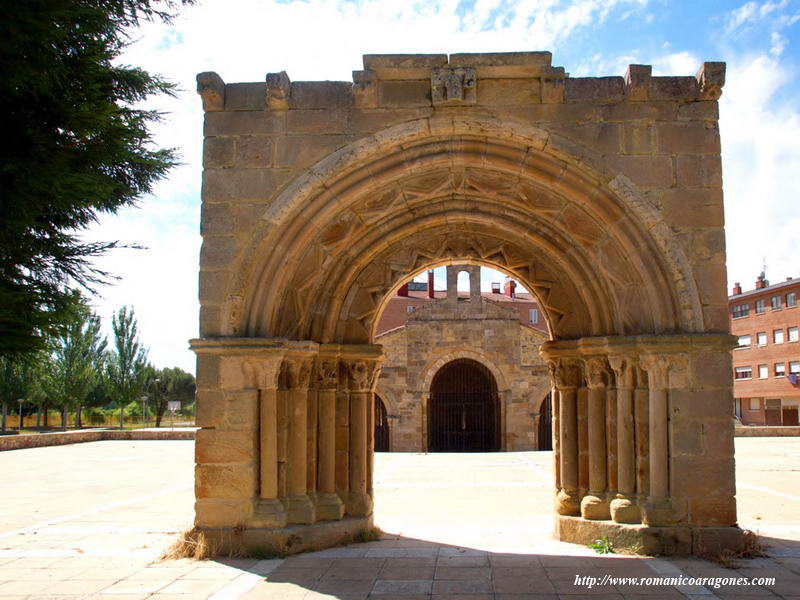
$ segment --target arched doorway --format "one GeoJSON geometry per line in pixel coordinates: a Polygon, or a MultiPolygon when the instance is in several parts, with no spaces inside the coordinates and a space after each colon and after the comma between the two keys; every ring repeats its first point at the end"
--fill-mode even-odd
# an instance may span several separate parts
{"type": "Polygon", "coordinates": [[[432,381],[429,408],[429,452],[487,452],[500,450],[499,409],[496,384],[492,375],[486,367],[471,359],[457,359],[443,366],[437,373],[432,381]]]}
{"type": "Polygon", "coordinates": [[[386,452],[390,451],[390,434],[387,410],[381,397],[376,394],[375,396],[374,409],[375,413],[374,418],[374,450],[377,452],[386,452]]]}
{"type": "Polygon", "coordinates": [[[537,436],[538,446],[538,450],[543,451],[548,451],[553,449],[552,442],[552,394],[548,393],[540,406],[537,436]]]}
{"type": "Polygon", "coordinates": [[[191,345],[198,354],[197,526],[223,545],[244,525],[249,546],[294,551],[340,541],[373,524],[373,394],[384,356],[372,333],[387,299],[415,274],[447,264],[474,264],[501,270],[537,295],[553,338],[542,346],[556,392],[555,487],[558,538],[583,543],[605,534],[629,541],[637,535],[647,552],[684,552],[737,537],[730,392],[731,350],[725,281],[723,212],[716,104],[725,72],[719,63],[706,63],[696,79],[652,77],[647,66],[631,65],[631,78],[569,78],[542,53],[523,53],[497,61],[493,54],[367,57],[356,83],[306,82],[291,86],[285,73],[270,73],[267,82],[229,86],[215,73],[202,73],[197,80],[206,112],[199,336],[191,345]],[[475,86],[502,73],[526,93],[475,95],[475,86]],[[431,110],[398,113],[388,104],[390,86],[431,110]],[[655,132],[640,144],[622,143],[629,127],[655,132]],[[258,148],[276,148],[274,161],[250,154],[256,135],[258,148]],[[231,464],[226,446],[230,438],[244,449],[231,464]],[[699,422],[714,448],[696,441],[699,422]],[[520,74],[542,80],[532,87],[520,74]]]}

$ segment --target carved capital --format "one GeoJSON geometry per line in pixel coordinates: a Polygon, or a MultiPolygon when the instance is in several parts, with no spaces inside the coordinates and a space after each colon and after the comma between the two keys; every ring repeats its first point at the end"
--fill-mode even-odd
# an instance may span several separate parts
{"type": "Polygon", "coordinates": [[[440,67],[432,69],[431,82],[432,100],[434,105],[454,103],[461,104],[476,104],[476,83],[477,79],[475,69],[470,67],[440,67]]]}
{"type": "Polygon", "coordinates": [[[668,389],[669,379],[669,371],[671,364],[669,357],[665,355],[643,355],[640,359],[640,366],[647,372],[649,388],[653,390],[663,390],[668,389]]]}
{"type": "Polygon", "coordinates": [[[289,106],[290,88],[291,84],[288,75],[284,70],[278,73],[270,73],[266,74],[267,92],[266,102],[268,110],[287,110],[289,106]]]}
{"type": "Polygon", "coordinates": [[[315,374],[316,385],[319,390],[334,390],[338,388],[339,378],[339,361],[336,359],[324,359],[317,362],[315,374]]]}
{"type": "Polygon", "coordinates": [[[208,112],[224,110],[225,92],[225,84],[221,77],[215,72],[202,72],[197,75],[197,92],[201,97],[204,111],[208,112]]]}
{"type": "Polygon", "coordinates": [[[557,389],[562,390],[575,389],[581,386],[583,379],[583,369],[582,362],[576,359],[569,359],[557,358],[548,361],[548,366],[552,380],[554,381],[557,389]]]}
{"type": "Polygon", "coordinates": [[[286,357],[282,363],[280,377],[279,376],[280,387],[284,389],[307,389],[309,386],[313,363],[312,359],[308,357],[286,357]]]}
{"type": "Polygon", "coordinates": [[[257,358],[245,360],[242,364],[243,374],[247,383],[247,387],[255,389],[275,389],[278,385],[278,380],[281,368],[282,358],[278,356],[266,358],[257,358]]]}
{"type": "Polygon", "coordinates": [[[590,389],[599,389],[608,386],[608,362],[603,358],[597,357],[593,357],[585,360],[585,370],[587,385],[590,389]]]}
{"type": "Polygon", "coordinates": [[[359,359],[349,360],[345,362],[348,378],[348,386],[351,392],[367,392],[372,390],[377,372],[377,363],[374,361],[359,359]]]}
{"type": "Polygon", "coordinates": [[[635,384],[636,366],[638,362],[636,358],[631,356],[623,356],[618,355],[614,356],[610,356],[608,360],[611,368],[615,373],[617,389],[633,389],[635,384]]]}
{"type": "Polygon", "coordinates": [[[725,83],[726,67],[726,63],[722,62],[705,62],[696,75],[700,90],[700,98],[706,100],[718,100],[722,94],[722,89],[725,83]]]}

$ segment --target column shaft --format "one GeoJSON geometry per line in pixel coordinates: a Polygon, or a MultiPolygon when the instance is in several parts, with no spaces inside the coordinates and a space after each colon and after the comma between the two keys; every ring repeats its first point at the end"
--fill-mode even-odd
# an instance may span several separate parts
{"type": "Polygon", "coordinates": [[[319,481],[318,492],[323,493],[335,493],[335,475],[336,453],[335,441],[336,417],[336,389],[323,389],[318,392],[319,412],[318,416],[319,428],[318,450],[319,454],[318,465],[319,481]]]}
{"type": "Polygon", "coordinates": [[[629,388],[618,388],[617,393],[617,455],[618,477],[618,491],[625,494],[633,494],[635,490],[635,462],[633,406],[633,390],[629,388]]]}
{"type": "Polygon", "coordinates": [[[562,488],[569,491],[578,491],[578,437],[577,416],[577,389],[569,389],[559,391],[559,406],[560,410],[559,421],[559,433],[561,454],[560,467],[562,488]]]}
{"type": "Polygon", "coordinates": [[[266,499],[276,499],[278,495],[278,422],[276,389],[265,389],[260,391],[260,418],[261,422],[260,441],[260,472],[261,478],[260,497],[266,499]]]}
{"type": "Polygon", "coordinates": [[[664,498],[669,495],[668,430],[667,393],[665,389],[651,389],[649,393],[649,411],[650,437],[649,441],[650,457],[650,497],[664,498]]]}

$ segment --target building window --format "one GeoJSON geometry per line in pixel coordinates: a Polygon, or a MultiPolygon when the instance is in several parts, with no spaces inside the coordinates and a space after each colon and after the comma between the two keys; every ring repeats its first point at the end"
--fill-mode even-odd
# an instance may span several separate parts
{"type": "Polygon", "coordinates": [[[792,292],[787,294],[786,299],[786,306],[789,307],[796,307],[797,305],[797,294],[796,292],[792,292]]]}
{"type": "Polygon", "coordinates": [[[773,296],[771,299],[771,309],[774,310],[780,310],[782,307],[781,296],[773,296]]]}
{"type": "Polygon", "coordinates": [[[733,319],[745,317],[749,316],[750,305],[748,304],[742,304],[733,306],[733,319]]]}
{"type": "Polygon", "coordinates": [[[758,375],[760,379],[764,379],[768,378],[768,365],[764,364],[758,366],[758,375]]]}
{"type": "Polygon", "coordinates": [[[765,332],[758,332],[757,335],[757,345],[760,346],[766,346],[767,344],[767,333],[765,332]]]}
{"type": "Polygon", "coordinates": [[[782,377],[786,375],[786,372],[785,363],[781,362],[782,363],[775,363],[774,366],[774,375],[777,377],[782,377]]]}
{"type": "Polygon", "coordinates": [[[753,398],[749,399],[749,409],[753,411],[756,411],[760,410],[760,400],[757,398],[753,398]]]}
{"type": "Polygon", "coordinates": [[[751,346],[751,336],[749,335],[742,335],[738,337],[738,348],[746,348],[751,346]]]}
{"type": "Polygon", "coordinates": [[[735,380],[746,379],[752,379],[752,367],[748,366],[746,367],[735,367],[735,380]]]}
{"type": "Polygon", "coordinates": [[[539,322],[539,310],[537,309],[530,309],[529,312],[530,323],[534,324],[538,324],[539,322]]]}
{"type": "Polygon", "coordinates": [[[788,328],[788,342],[795,342],[800,341],[800,331],[797,326],[788,328]]]}
{"type": "Polygon", "coordinates": [[[791,375],[796,375],[800,374],[800,361],[791,361],[789,364],[789,370],[791,375]]]}
{"type": "Polygon", "coordinates": [[[757,314],[761,314],[765,313],[766,309],[766,300],[764,299],[760,299],[756,301],[755,310],[757,314]]]}
{"type": "Polygon", "coordinates": [[[773,342],[776,344],[782,344],[784,341],[784,332],[783,328],[778,330],[774,330],[773,333],[773,342]]]}

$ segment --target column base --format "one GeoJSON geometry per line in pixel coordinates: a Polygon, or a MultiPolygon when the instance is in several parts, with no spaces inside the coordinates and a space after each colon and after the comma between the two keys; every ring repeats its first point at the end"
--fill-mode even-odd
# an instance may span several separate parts
{"type": "Polygon", "coordinates": [[[289,497],[285,499],[287,510],[288,522],[292,524],[307,524],[314,523],[316,519],[316,511],[313,503],[307,495],[297,496],[289,497]]]}
{"type": "Polygon", "coordinates": [[[668,526],[675,525],[686,522],[686,511],[685,507],[682,508],[679,502],[672,498],[649,497],[641,506],[642,516],[642,521],[645,525],[656,526],[668,526]]]}
{"type": "Polygon", "coordinates": [[[324,549],[354,542],[360,533],[373,529],[372,515],[365,517],[349,518],[331,522],[317,523],[310,525],[292,525],[277,529],[257,527],[235,528],[201,528],[208,541],[212,556],[233,556],[242,557],[253,556],[261,558],[270,553],[278,557],[290,554],[324,549]]]}
{"type": "Polygon", "coordinates": [[[279,528],[287,525],[287,515],[286,510],[282,502],[277,499],[261,499],[257,501],[254,513],[250,521],[253,526],[268,528],[279,528]]]}
{"type": "Polygon", "coordinates": [[[316,509],[316,517],[318,521],[323,521],[338,520],[342,518],[344,514],[344,505],[338,495],[334,493],[317,493],[315,497],[314,502],[316,509]]]}
{"type": "Polygon", "coordinates": [[[372,514],[373,504],[371,496],[364,492],[349,492],[346,507],[346,515],[355,517],[371,515],[372,514]]]}
{"type": "Polygon", "coordinates": [[[573,516],[581,514],[581,506],[578,499],[578,495],[576,491],[569,491],[562,489],[557,492],[555,502],[556,511],[558,515],[573,516]]]}
{"type": "Polygon", "coordinates": [[[593,521],[571,516],[556,516],[556,537],[561,541],[585,545],[605,537],[610,540],[616,552],[649,555],[700,555],[715,554],[727,549],[734,551],[741,549],[743,536],[743,531],[737,527],[650,526],[639,524],[625,524],[608,521],[593,521]]]}
{"type": "Polygon", "coordinates": [[[637,524],[641,523],[641,511],[638,505],[633,501],[623,495],[620,495],[610,502],[610,511],[612,520],[617,523],[630,524],[637,524]]]}
{"type": "Polygon", "coordinates": [[[580,507],[580,513],[583,519],[594,520],[607,520],[611,518],[611,516],[608,502],[595,495],[587,495],[581,500],[580,507]]]}

